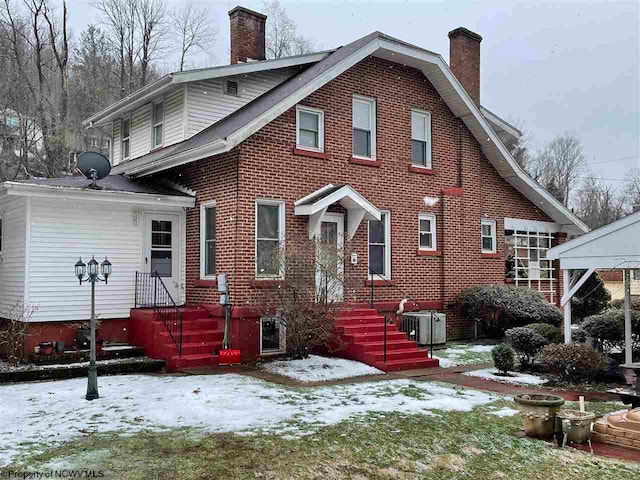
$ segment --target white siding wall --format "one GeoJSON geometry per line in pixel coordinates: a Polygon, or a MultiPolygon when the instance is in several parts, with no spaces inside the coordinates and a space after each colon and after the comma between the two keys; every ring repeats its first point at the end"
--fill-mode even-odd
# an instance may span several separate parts
{"type": "Polygon", "coordinates": [[[184,89],[181,87],[174,92],[167,95],[165,101],[164,139],[163,140],[164,146],[168,146],[184,140],[184,126],[183,128],[184,118],[183,110],[184,106],[184,89]]]}
{"type": "Polygon", "coordinates": [[[230,77],[208,81],[189,83],[187,93],[187,138],[192,136],[233,112],[252,100],[266,92],[285,80],[292,74],[292,70],[280,70],[273,72],[261,72],[249,75],[230,77]],[[240,96],[225,95],[224,88],[227,80],[238,81],[240,96]]]}
{"type": "Polygon", "coordinates": [[[27,213],[27,199],[23,197],[5,197],[0,202],[0,217],[3,223],[2,254],[0,258],[0,316],[24,299],[25,267],[25,244],[27,213]]]}
{"type": "Polygon", "coordinates": [[[114,121],[113,124],[112,154],[111,162],[113,166],[118,165],[121,160],[121,138],[120,134],[121,126],[121,121],[114,121]]]}
{"type": "MultiPolygon", "coordinates": [[[[143,269],[144,222],[143,207],[121,203],[81,202],[49,198],[33,198],[31,211],[29,295],[29,302],[39,305],[39,309],[33,317],[33,321],[60,321],[87,320],[90,315],[90,284],[79,285],[74,273],[74,265],[80,255],[86,263],[93,254],[100,263],[107,255],[113,266],[113,275],[107,286],[102,282],[96,286],[96,308],[100,318],[127,318],[134,303],[135,272],[143,269]],[[134,212],[138,213],[138,221],[134,222],[134,212]]],[[[182,303],[185,288],[181,288],[182,303]]],[[[184,275],[180,282],[184,287],[184,275]]]]}
{"type": "Polygon", "coordinates": [[[130,158],[135,158],[147,154],[151,150],[152,122],[152,112],[151,105],[147,104],[133,112],[131,123],[131,138],[130,142],[131,146],[131,151],[130,158]]]}

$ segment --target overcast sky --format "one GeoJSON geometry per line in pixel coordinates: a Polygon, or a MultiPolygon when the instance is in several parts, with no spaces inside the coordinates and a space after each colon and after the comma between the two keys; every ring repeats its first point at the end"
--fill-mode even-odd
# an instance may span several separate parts
{"type": "MultiPolygon", "coordinates": [[[[297,23],[299,33],[314,38],[321,49],[338,47],[376,30],[439,53],[448,61],[449,47],[447,32],[461,25],[483,35],[481,62],[481,103],[507,120],[520,122],[531,135],[534,147],[540,147],[555,135],[566,131],[575,133],[581,138],[591,171],[618,186],[628,170],[640,163],[640,1],[516,1],[366,1],[362,0],[324,1],[280,0],[290,17],[297,23]]],[[[228,63],[229,49],[228,10],[239,4],[258,11],[262,10],[263,0],[221,1],[203,0],[195,3],[209,6],[215,14],[218,30],[218,41],[212,53],[198,57],[199,66],[228,63]]],[[[69,0],[70,22],[76,38],[87,24],[98,22],[97,13],[87,0],[69,0]]],[[[180,4],[182,0],[167,0],[170,6],[180,4]]],[[[176,60],[168,55],[167,65],[173,65],[176,60]]]]}

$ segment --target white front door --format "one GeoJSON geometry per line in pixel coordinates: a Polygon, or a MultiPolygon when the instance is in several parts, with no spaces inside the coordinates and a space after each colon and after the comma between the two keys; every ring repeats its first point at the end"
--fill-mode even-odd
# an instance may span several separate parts
{"type": "Polygon", "coordinates": [[[144,272],[158,274],[175,303],[179,305],[180,253],[180,219],[178,215],[154,214],[146,214],[145,219],[145,245],[144,272]]]}
{"type": "Polygon", "coordinates": [[[344,288],[343,284],[344,278],[344,215],[336,213],[326,213],[322,218],[319,231],[315,236],[316,246],[316,296],[318,301],[340,302],[343,300],[344,288]]]}

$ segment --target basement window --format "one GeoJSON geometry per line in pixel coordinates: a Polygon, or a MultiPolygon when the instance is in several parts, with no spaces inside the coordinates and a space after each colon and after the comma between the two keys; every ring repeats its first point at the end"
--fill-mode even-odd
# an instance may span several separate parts
{"type": "Polygon", "coordinates": [[[239,96],[239,85],[237,81],[227,80],[225,83],[225,94],[235,96],[239,96]]]}
{"type": "Polygon", "coordinates": [[[261,354],[277,354],[286,352],[286,327],[278,316],[263,316],[260,320],[261,325],[260,334],[260,338],[261,354]]]}

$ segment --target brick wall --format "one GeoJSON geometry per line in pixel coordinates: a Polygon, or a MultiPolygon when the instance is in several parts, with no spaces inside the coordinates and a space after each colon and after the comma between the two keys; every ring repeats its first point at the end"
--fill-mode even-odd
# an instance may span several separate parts
{"type": "MultiPolygon", "coordinates": [[[[217,232],[218,270],[228,272],[232,279],[232,299],[236,305],[248,305],[255,297],[254,222],[256,198],[268,198],[286,201],[286,231],[288,239],[307,235],[307,218],[293,216],[294,201],[327,184],[349,184],[376,206],[391,213],[392,278],[397,288],[375,286],[375,296],[378,301],[398,302],[402,297],[400,290],[421,301],[450,303],[461,288],[478,283],[504,283],[504,217],[551,221],[547,216],[501,178],[482,153],[480,147],[471,134],[452,113],[423,74],[415,69],[370,57],[344,73],[305,99],[301,104],[323,109],[325,113],[325,147],[328,159],[295,154],[295,107],[284,113],[251,137],[232,152],[175,169],[170,175],[184,185],[197,191],[198,205],[187,213],[187,298],[189,302],[218,302],[218,293],[212,286],[198,286],[199,270],[199,202],[215,199],[218,205],[217,232]],[[368,166],[351,162],[351,118],[353,93],[373,97],[377,102],[377,161],[368,166]],[[411,147],[410,113],[412,108],[430,111],[432,115],[432,173],[424,174],[410,171],[411,147]],[[439,255],[421,256],[418,252],[418,213],[434,213],[437,218],[437,239],[439,255]],[[480,219],[485,216],[496,220],[498,254],[491,257],[481,255],[480,236],[480,219]],[[439,204],[426,208],[423,201],[425,196],[440,198],[439,204]],[[458,141],[460,143],[462,184],[458,182],[458,141]]],[[[355,300],[363,302],[368,299],[368,288],[365,284],[367,260],[367,225],[363,222],[347,248],[356,252],[359,258],[358,266],[346,265],[348,273],[361,278],[355,300]]],[[[447,308],[450,335],[461,336],[467,326],[453,308],[447,308]]]]}

